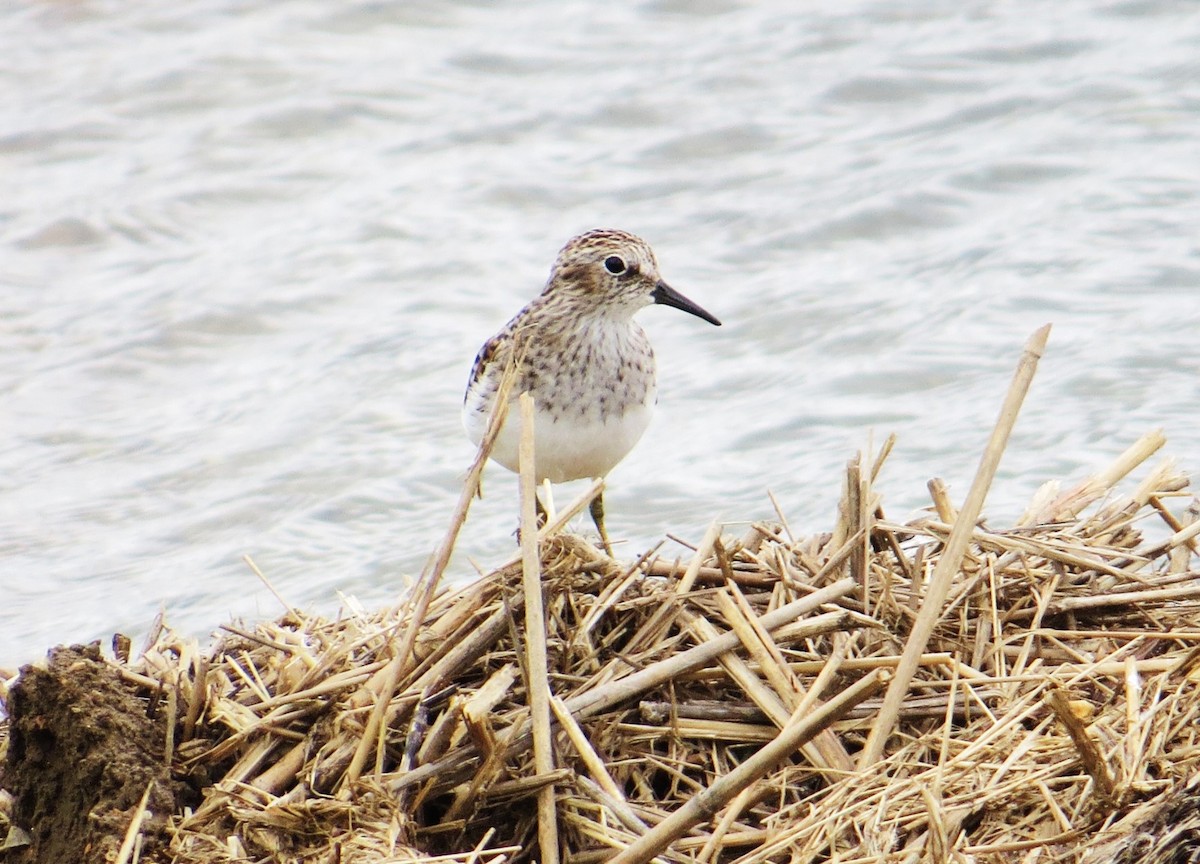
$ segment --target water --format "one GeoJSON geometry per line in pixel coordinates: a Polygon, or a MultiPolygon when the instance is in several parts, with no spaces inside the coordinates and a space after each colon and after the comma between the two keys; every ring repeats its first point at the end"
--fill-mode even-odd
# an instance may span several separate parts
{"type": "MultiPolygon", "coordinates": [[[[0,17],[0,563],[0,667],[31,661],[54,643],[143,633],[160,607],[175,626],[201,637],[232,617],[276,616],[280,606],[240,560],[249,554],[291,604],[330,613],[344,591],[370,607],[395,599],[443,534],[472,452],[458,425],[461,391],[476,347],[540,289],[557,248],[577,230],[609,225],[639,232],[655,246],[666,278],[726,322],[719,330],[660,307],[641,314],[660,356],[660,412],[638,449],[610,476],[609,527],[631,555],[670,533],[696,540],[711,521],[769,518],[772,489],[798,534],[829,529],[846,459],[894,431],[900,440],[879,484],[889,514],[902,518],[926,503],[925,480],[941,475],[961,501],[1026,337],[1045,321],[1055,330],[986,508],[996,524],[1017,513],[1043,480],[1080,478],[1159,425],[1184,467],[1197,468],[1200,306],[1200,11],[1174,2],[936,3],[849,2],[797,12],[791,3],[341,2],[186,0],[168,5],[84,2],[7,4],[0,17]]],[[[459,579],[512,553],[516,481],[493,468],[451,568],[459,579]]]]}

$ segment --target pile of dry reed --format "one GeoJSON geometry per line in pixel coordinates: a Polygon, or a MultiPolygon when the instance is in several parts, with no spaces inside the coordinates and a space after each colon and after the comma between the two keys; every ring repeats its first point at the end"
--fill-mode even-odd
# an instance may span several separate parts
{"type": "Polygon", "coordinates": [[[1048,484],[1010,530],[993,530],[971,519],[962,556],[891,718],[882,690],[895,680],[959,518],[936,483],[930,515],[902,525],[888,520],[870,485],[879,465],[851,464],[839,521],[832,533],[797,540],[785,525],[756,524],[738,540],[713,527],[684,562],[650,556],[626,566],[552,525],[542,533],[539,565],[545,600],[544,677],[532,675],[537,638],[526,630],[520,560],[452,592],[417,591],[397,608],[325,620],[294,612],[245,632],[234,627],[206,652],[165,630],[140,658],[122,666],[125,676],[164,693],[178,722],[169,734],[175,771],[212,778],[204,805],[175,820],[172,852],[176,862],[609,860],[732,861],[1165,861],[1164,841],[1200,844],[1194,782],[1200,773],[1200,599],[1194,540],[1200,528],[1192,502],[1185,478],[1166,460],[1122,496],[1113,487],[1164,443],[1156,432],[1136,444],[1112,468],[1063,493],[1048,484]],[[533,741],[539,724],[549,744],[550,766],[536,769],[533,741]],[[553,721],[536,721],[539,698],[553,721]]]}
{"type": "MultiPolygon", "coordinates": [[[[539,531],[534,525],[532,478],[522,476],[522,556],[465,587],[443,592],[438,586],[499,420],[480,449],[450,531],[426,574],[397,608],[327,620],[290,611],[280,621],[229,632],[207,651],[163,629],[139,659],[117,663],[122,675],[167,706],[167,765],[205,788],[204,804],[173,819],[171,847],[174,862],[558,861],[803,862],[1186,862],[1200,855],[1200,584],[1196,558],[1200,519],[1185,476],[1164,460],[1122,495],[1116,487],[1165,443],[1160,433],[1147,434],[1107,470],[1065,491],[1048,483],[1012,528],[993,531],[977,516],[1045,337],[1046,327],[1031,340],[976,478],[959,513],[935,481],[930,514],[902,525],[888,519],[872,485],[889,447],[870,465],[852,461],[837,523],[830,533],[798,539],[785,524],[757,524],[738,539],[713,526],[685,559],[619,563],[561,529],[600,486],[539,531]]],[[[531,429],[531,402],[521,397],[522,423],[531,429]]],[[[124,850],[137,850],[136,815],[124,850]]]]}

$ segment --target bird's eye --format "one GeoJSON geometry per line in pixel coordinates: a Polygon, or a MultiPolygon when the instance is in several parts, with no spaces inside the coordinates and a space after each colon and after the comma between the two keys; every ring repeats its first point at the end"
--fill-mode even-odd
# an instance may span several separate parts
{"type": "Polygon", "coordinates": [[[613,255],[606,258],[603,263],[606,270],[613,275],[620,275],[626,271],[627,266],[624,260],[618,256],[613,255]]]}

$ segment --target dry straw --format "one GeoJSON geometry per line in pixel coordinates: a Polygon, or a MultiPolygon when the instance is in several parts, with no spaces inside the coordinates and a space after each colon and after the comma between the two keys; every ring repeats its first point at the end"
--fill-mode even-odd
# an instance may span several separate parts
{"type": "Polygon", "coordinates": [[[755,524],[738,539],[716,527],[686,560],[645,559],[623,565],[561,529],[564,519],[531,531],[532,500],[525,498],[522,556],[471,583],[447,589],[429,577],[397,608],[329,620],[292,611],[277,622],[234,628],[206,651],[166,630],[139,659],[116,663],[129,681],[175,693],[174,769],[211,778],[204,805],[174,820],[174,862],[270,861],[395,862],[605,861],[758,862],[1149,862],[1197,860],[1200,759],[1200,593],[1196,557],[1197,518],[1186,479],[1169,460],[1152,466],[1129,492],[1117,489],[1164,444],[1160,433],[1139,440],[1108,469],[1064,491],[1045,485],[1011,529],[991,528],[934,486],[931,513],[904,524],[887,518],[873,485],[882,462],[852,462],[838,519],[829,533],[797,539],[782,525],[755,524]],[[522,589],[522,573],[540,576],[522,589]]]}

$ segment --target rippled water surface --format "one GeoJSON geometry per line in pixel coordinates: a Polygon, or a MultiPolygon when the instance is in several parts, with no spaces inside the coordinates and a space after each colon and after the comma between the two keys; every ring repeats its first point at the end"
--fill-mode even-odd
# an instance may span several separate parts
{"type": "MultiPolygon", "coordinates": [[[[53,643],[144,631],[160,607],[177,627],[200,636],[231,617],[275,616],[280,606],[240,559],[249,554],[291,604],[331,613],[341,591],[373,606],[395,598],[444,533],[472,452],[458,425],[462,389],[474,350],[540,288],[559,245],[592,226],[626,227],[651,241],[667,280],[726,322],[720,330],[661,306],[640,315],[660,355],[660,413],[636,451],[609,476],[610,529],[632,555],[670,533],[695,540],[714,517],[734,521],[771,517],[770,489],[798,534],[829,529],[846,460],[895,431],[899,442],[879,482],[888,513],[902,518],[926,503],[925,480],[941,475],[962,498],[1026,337],[1045,321],[1055,329],[987,506],[995,522],[1015,514],[1045,479],[1072,479],[1105,465],[1147,429],[1166,427],[1169,451],[1189,470],[1200,464],[1200,10],[1177,2],[844,2],[836,4],[665,2],[639,4],[209,0],[148,3],[6,3],[0,14],[0,582],[0,667],[32,660],[53,643]]],[[[512,554],[516,480],[492,468],[451,569],[459,579],[512,554]]]]}

